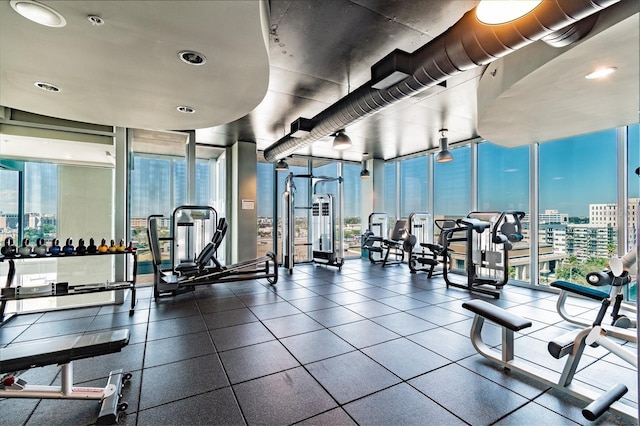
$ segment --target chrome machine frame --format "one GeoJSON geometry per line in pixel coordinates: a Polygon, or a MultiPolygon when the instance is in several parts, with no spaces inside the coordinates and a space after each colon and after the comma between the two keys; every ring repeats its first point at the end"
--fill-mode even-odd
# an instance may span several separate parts
{"type": "Polygon", "coordinates": [[[309,174],[297,174],[289,173],[285,180],[285,190],[282,195],[283,247],[282,263],[291,274],[295,264],[295,209],[302,209],[311,210],[312,216],[310,238],[311,242],[304,243],[305,246],[311,246],[312,250],[311,262],[341,268],[344,262],[343,226],[341,220],[339,224],[335,223],[336,209],[341,210],[341,199],[336,200],[333,194],[317,192],[317,186],[331,181],[343,184],[343,177],[314,176],[309,174]],[[295,207],[295,194],[296,190],[293,178],[311,179],[313,185],[312,200],[312,205],[307,207],[295,207]],[[318,231],[321,235],[315,235],[318,231]],[[336,224],[338,228],[336,233],[336,224]]]}

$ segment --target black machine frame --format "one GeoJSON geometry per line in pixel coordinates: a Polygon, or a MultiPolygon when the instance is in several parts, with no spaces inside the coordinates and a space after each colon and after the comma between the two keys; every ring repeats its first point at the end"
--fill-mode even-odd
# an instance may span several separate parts
{"type": "Polygon", "coordinates": [[[443,240],[445,251],[454,242],[465,242],[465,283],[456,280],[453,268],[448,263],[452,261],[449,256],[443,256],[443,276],[448,288],[449,286],[467,289],[468,291],[491,296],[497,299],[500,297],[500,289],[509,281],[509,252],[513,247],[513,243],[523,240],[521,220],[526,216],[524,212],[511,210],[500,212],[470,212],[465,218],[457,219],[455,227],[443,229],[443,240]],[[482,273],[488,270],[496,272],[496,276],[490,277],[482,273]],[[480,238],[485,231],[489,232],[490,238],[485,238],[482,242],[480,238]]]}
{"type": "MultiPolygon", "coordinates": [[[[172,268],[162,268],[161,241],[170,241],[172,248],[176,236],[159,237],[157,222],[165,216],[161,215],[152,215],[147,218],[147,232],[154,271],[154,296],[156,300],[163,296],[172,296],[187,291],[192,291],[198,285],[208,285],[258,279],[266,279],[269,284],[276,285],[278,278],[278,266],[275,253],[269,252],[264,256],[229,265],[223,265],[217,260],[215,253],[223,240],[226,233],[227,225],[226,219],[222,218],[218,220],[217,227],[210,242],[203,248],[193,261],[174,266],[172,257],[172,268]]],[[[181,206],[176,209],[202,209],[202,206],[181,206]]]]}

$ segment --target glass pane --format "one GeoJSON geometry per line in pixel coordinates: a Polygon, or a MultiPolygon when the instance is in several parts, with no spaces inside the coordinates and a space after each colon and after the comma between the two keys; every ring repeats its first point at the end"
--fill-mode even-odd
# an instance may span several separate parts
{"type": "MultiPolygon", "coordinates": [[[[394,162],[389,162],[384,164],[384,202],[385,212],[375,212],[378,213],[387,213],[388,217],[395,218],[396,216],[396,163],[394,162]]],[[[386,236],[389,233],[385,233],[386,236]]]]}
{"type": "Polygon", "coordinates": [[[455,160],[445,163],[434,163],[434,186],[436,189],[434,192],[434,219],[455,219],[466,216],[470,210],[470,169],[470,146],[464,146],[450,150],[455,160]]]}
{"type": "Polygon", "coordinates": [[[400,218],[407,219],[411,213],[427,212],[427,207],[428,201],[427,197],[428,193],[428,166],[427,155],[409,159],[400,162],[400,218]]]}
{"type": "Polygon", "coordinates": [[[539,258],[540,284],[544,285],[554,280],[562,280],[586,285],[585,277],[588,272],[605,269],[611,255],[617,252],[617,141],[615,129],[601,132],[540,144],[539,197],[540,208],[539,217],[539,258]]]}
{"type": "MultiPolygon", "coordinates": [[[[626,251],[632,250],[636,250],[637,237],[638,233],[637,225],[638,217],[638,205],[640,201],[640,176],[636,171],[640,172],[640,125],[636,124],[628,127],[627,141],[628,153],[628,173],[627,177],[628,185],[628,204],[627,208],[628,228],[628,234],[626,251]]],[[[636,276],[633,283],[630,287],[627,295],[628,301],[636,301],[637,297],[637,289],[636,276]]],[[[630,273],[635,276],[637,271],[637,265],[629,269],[630,273]]]]}
{"type": "Polygon", "coordinates": [[[346,258],[353,257],[359,257],[361,253],[361,236],[362,232],[360,211],[361,207],[361,180],[360,176],[361,166],[352,164],[343,164],[342,168],[344,200],[344,219],[343,223],[344,229],[344,255],[346,258]]]}
{"type": "MultiPolygon", "coordinates": [[[[269,251],[281,251],[279,250],[274,250],[273,243],[273,222],[274,200],[273,192],[274,186],[274,165],[266,162],[257,162],[257,192],[258,196],[257,203],[257,230],[258,234],[257,243],[257,256],[263,256],[269,251]]],[[[284,174],[279,172],[278,174],[284,174]]]]}
{"type": "Polygon", "coordinates": [[[2,206],[0,209],[0,244],[4,245],[6,238],[13,238],[14,244],[18,242],[19,235],[19,223],[18,219],[19,207],[19,195],[18,191],[19,185],[19,172],[14,170],[0,169],[0,203],[2,206]]]}
{"type": "MultiPolygon", "coordinates": [[[[506,148],[487,142],[478,145],[478,210],[486,212],[500,212],[512,210],[529,213],[529,147],[506,148]]],[[[523,232],[524,238],[520,241],[513,244],[513,249],[509,251],[509,277],[524,281],[529,281],[530,247],[531,242],[528,233],[523,232]]],[[[522,221],[522,227],[528,229],[528,221],[522,221]]]]}
{"type": "MultiPolygon", "coordinates": [[[[154,157],[142,154],[134,154],[133,164],[129,174],[130,200],[129,206],[130,210],[130,230],[132,243],[138,248],[138,275],[153,273],[146,231],[146,221],[149,216],[155,214],[162,215],[167,218],[171,217],[174,206],[172,204],[172,162],[171,157],[154,157]]],[[[170,220],[160,221],[159,233],[162,238],[170,235],[170,220]]],[[[169,263],[169,250],[163,252],[164,260],[169,263]]]]}
{"type": "Polygon", "coordinates": [[[25,199],[24,238],[28,238],[31,242],[35,242],[39,238],[51,239],[57,235],[58,173],[58,167],[56,164],[38,163],[27,162],[25,165],[24,181],[25,179],[25,199]]]}

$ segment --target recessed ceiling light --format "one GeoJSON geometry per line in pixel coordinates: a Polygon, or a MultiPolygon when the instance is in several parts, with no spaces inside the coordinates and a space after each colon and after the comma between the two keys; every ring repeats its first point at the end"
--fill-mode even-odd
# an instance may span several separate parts
{"type": "Polygon", "coordinates": [[[586,79],[596,79],[603,78],[607,76],[616,72],[618,68],[614,67],[602,67],[604,68],[599,68],[592,72],[586,75],[585,76],[586,79]]]}
{"type": "Polygon", "coordinates": [[[192,51],[180,51],[179,54],[180,59],[184,62],[191,65],[203,65],[206,61],[206,57],[202,54],[198,52],[192,51]]]}
{"type": "Polygon", "coordinates": [[[195,109],[191,107],[187,106],[178,106],[177,109],[180,112],[188,114],[195,113],[195,109]]]}
{"type": "Polygon", "coordinates": [[[91,15],[87,16],[87,18],[90,23],[95,26],[99,26],[104,25],[105,21],[99,16],[95,15],[91,15]]]}
{"type": "Polygon", "coordinates": [[[479,21],[485,24],[492,25],[503,24],[520,18],[528,14],[540,4],[543,0],[481,0],[476,9],[476,16],[479,21]]]}
{"type": "Polygon", "coordinates": [[[20,15],[34,22],[45,26],[54,27],[63,27],[66,25],[66,21],[64,17],[54,9],[50,7],[32,0],[11,0],[10,3],[11,7],[20,15]]]}
{"type": "Polygon", "coordinates": [[[38,81],[34,83],[35,86],[43,90],[50,92],[60,92],[60,88],[50,83],[42,82],[38,81]]]}

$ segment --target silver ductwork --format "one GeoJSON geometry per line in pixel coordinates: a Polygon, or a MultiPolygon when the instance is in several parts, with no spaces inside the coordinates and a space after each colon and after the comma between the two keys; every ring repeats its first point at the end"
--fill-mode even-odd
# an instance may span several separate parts
{"type": "Polygon", "coordinates": [[[326,109],[311,119],[313,127],[307,135],[297,138],[287,135],[265,149],[264,156],[267,161],[272,162],[290,155],[296,151],[326,136],[336,132],[395,103],[445,81],[451,76],[472,68],[485,65],[513,51],[539,40],[616,3],[621,0],[545,0],[528,15],[513,22],[497,25],[486,25],[477,20],[474,9],[468,12],[456,23],[443,33],[410,55],[410,73],[408,77],[385,89],[378,90],[371,87],[372,81],[368,82],[326,109]]]}

